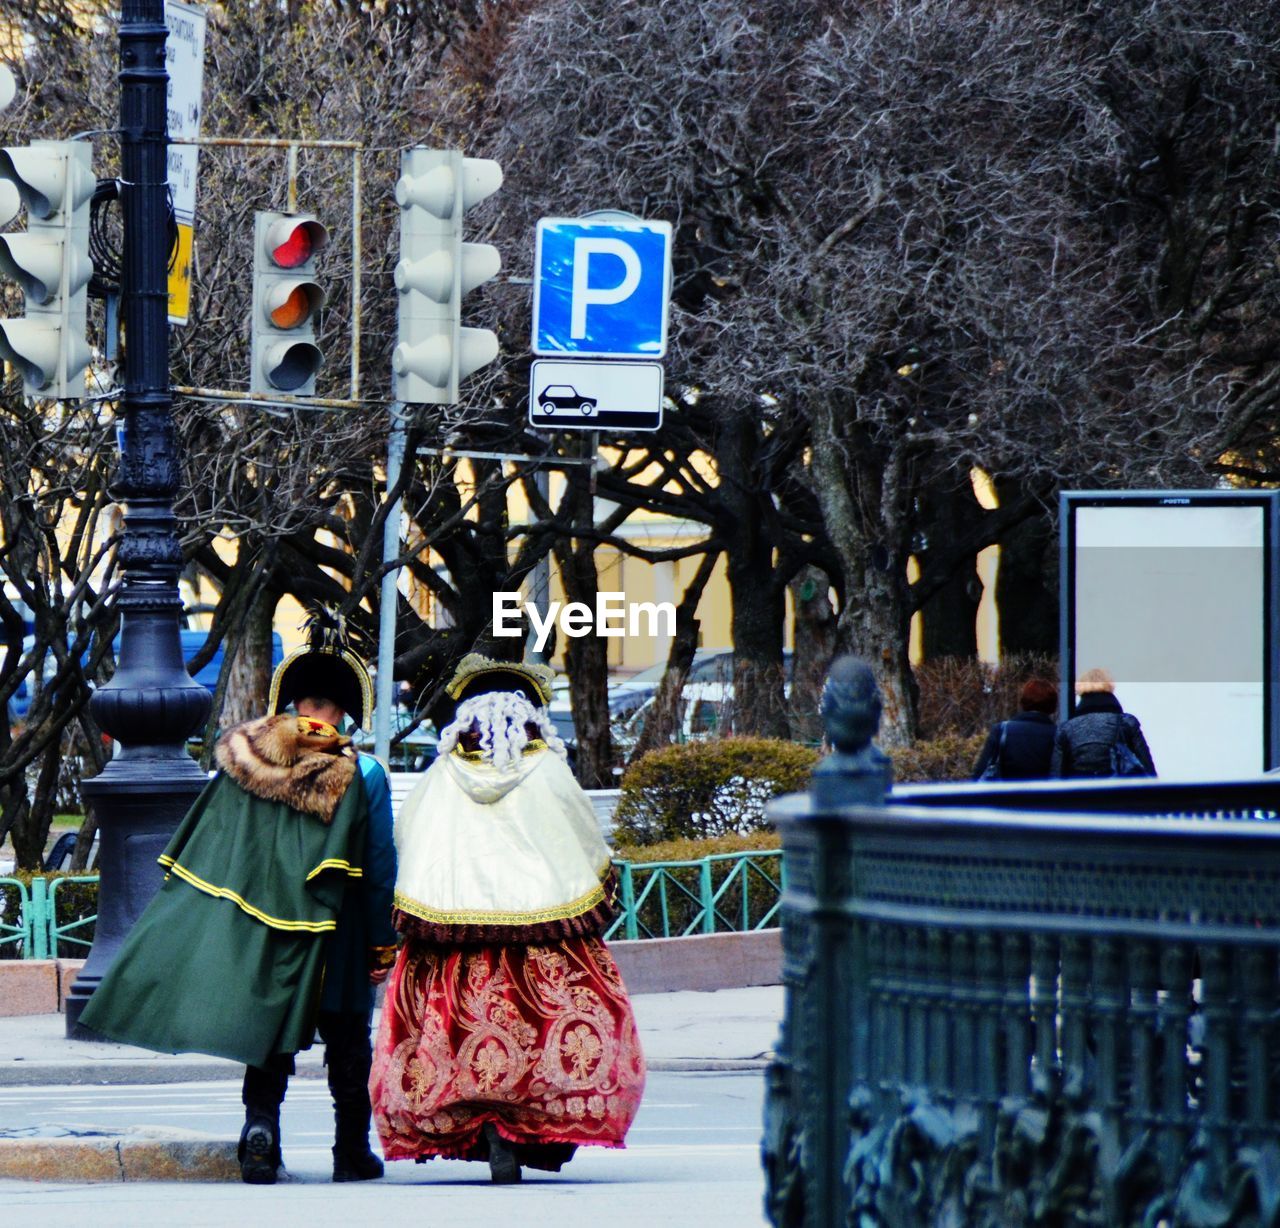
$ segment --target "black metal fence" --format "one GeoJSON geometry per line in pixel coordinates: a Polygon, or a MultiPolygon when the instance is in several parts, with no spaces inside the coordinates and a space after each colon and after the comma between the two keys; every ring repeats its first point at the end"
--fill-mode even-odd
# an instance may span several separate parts
{"type": "Polygon", "coordinates": [[[1096,1225],[1100,1228],[1280,1224],[1280,823],[1280,780],[1181,785],[1162,781],[936,786],[897,790],[887,801],[833,805],[830,776],[824,806],[798,795],[774,804],[789,870],[782,912],[787,1011],[769,1084],[765,1147],[768,1213],[776,1225],[924,1226],[1096,1225]]]}

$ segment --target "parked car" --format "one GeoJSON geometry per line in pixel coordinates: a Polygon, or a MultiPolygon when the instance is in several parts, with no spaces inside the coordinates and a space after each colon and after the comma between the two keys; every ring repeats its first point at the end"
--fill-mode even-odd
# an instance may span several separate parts
{"type": "MultiPolygon", "coordinates": [[[[683,694],[689,737],[713,736],[730,717],[734,650],[725,648],[701,648],[696,651],[683,694]]],[[[626,741],[638,738],[643,718],[634,726],[628,725],[628,717],[650,706],[666,669],[664,661],[613,683],[608,692],[610,721],[621,748],[626,749],[626,741]]],[[[558,688],[549,710],[552,721],[569,748],[577,748],[567,680],[562,691],[558,688]]],[[[785,678],[789,687],[793,659],[791,651],[784,652],[785,678]]]]}
{"type": "MultiPolygon", "coordinates": [[[[675,741],[680,742],[701,740],[719,735],[732,722],[733,683],[729,682],[691,682],[687,683],[682,692],[675,741]]],[[[639,739],[657,697],[651,696],[615,723],[614,735],[620,749],[628,753],[639,739]]]]}
{"type": "MultiPolygon", "coordinates": [[[[66,832],[58,838],[53,847],[45,857],[43,867],[45,873],[50,873],[70,870],[79,835],[74,832],[66,832]]],[[[86,874],[96,872],[99,848],[99,835],[95,832],[85,870],[86,874]]]]}
{"type": "MultiPolygon", "coordinates": [[[[661,662],[611,686],[609,694],[611,716],[615,718],[635,709],[654,696],[666,670],[666,662],[661,662]]],[[[699,683],[732,684],[734,667],[734,653],[732,649],[715,649],[701,648],[696,651],[686,684],[699,683]]],[[[792,653],[786,650],[783,655],[785,681],[790,682],[792,667],[792,653]]]]}
{"type": "MultiPolygon", "coordinates": [[[[397,704],[394,709],[391,728],[390,766],[393,771],[408,772],[419,772],[425,770],[436,757],[439,736],[432,722],[426,721],[419,723],[397,743],[394,739],[413,722],[413,713],[397,704]]],[[[375,746],[374,733],[376,717],[370,721],[370,729],[357,731],[354,740],[360,750],[372,754],[375,746]]]]}

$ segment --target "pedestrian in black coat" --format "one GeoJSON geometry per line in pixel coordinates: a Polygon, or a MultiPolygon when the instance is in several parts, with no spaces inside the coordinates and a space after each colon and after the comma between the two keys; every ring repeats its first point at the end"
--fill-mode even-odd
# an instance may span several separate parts
{"type": "Polygon", "coordinates": [[[1092,669],[1080,675],[1075,687],[1077,702],[1074,716],[1057,728],[1050,775],[1063,778],[1108,777],[1122,774],[1155,776],[1157,770],[1137,717],[1125,712],[1114,694],[1114,680],[1106,670],[1092,669]],[[1127,747],[1143,770],[1126,773],[1117,773],[1113,749],[1127,747]]]}
{"type": "Polygon", "coordinates": [[[994,762],[996,769],[995,779],[1008,780],[1047,778],[1049,774],[1055,727],[1053,715],[1058,704],[1058,693],[1054,684],[1035,677],[1023,685],[1019,697],[1019,713],[1008,721],[997,723],[991,730],[974,769],[974,779],[981,779],[994,762]]]}

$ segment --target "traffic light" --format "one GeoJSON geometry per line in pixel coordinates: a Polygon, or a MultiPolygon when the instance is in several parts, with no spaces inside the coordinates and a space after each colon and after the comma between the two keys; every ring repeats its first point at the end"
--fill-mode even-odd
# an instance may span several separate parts
{"type": "Polygon", "coordinates": [[[250,391],[258,394],[286,393],[301,396],[314,395],[315,377],[324,359],[315,341],[315,315],[324,304],[325,292],[315,280],[315,255],[328,243],[327,229],[311,215],[260,212],[255,214],[251,366],[250,391]]]}
{"type": "Polygon", "coordinates": [[[501,167],[493,160],[465,158],[458,152],[414,148],[402,154],[402,174],[396,186],[396,199],[401,210],[400,259],[393,274],[398,292],[398,336],[392,358],[396,399],[408,403],[451,404],[458,400],[458,381],[496,359],[498,340],[492,330],[461,327],[461,297],[498,274],[502,262],[496,247],[462,242],[463,214],[499,189],[503,179],[501,167]]]}
{"type": "Polygon", "coordinates": [[[25,297],[25,316],[0,320],[0,357],[20,370],[27,398],[74,399],[85,396],[84,372],[92,356],[86,337],[87,286],[94,270],[89,255],[89,202],[96,187],[90,143],[75,141],[37,141],[26,147],[0,150],[0,221],[11,220],[21,205],[27,207],[27,231],[0,235],[0,273],[18,283],[25,297]]]}

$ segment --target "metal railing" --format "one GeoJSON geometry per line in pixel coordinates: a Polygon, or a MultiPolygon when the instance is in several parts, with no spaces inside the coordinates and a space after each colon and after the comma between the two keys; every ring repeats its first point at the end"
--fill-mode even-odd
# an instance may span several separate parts
{"type": "Polygon", "coordinates": [[[25,884],[19,880],[11,878],[0,878],[0,949],[11,943],[25,956],[32,946],[28,928],[32,918],[29,901],[30,895],[25,884]],[[16,897],[16,909],[10,909],[10,900],[16,897]],[[17,919],[11,922],[4,919],[11,914],[17,919]]]}
{"type": "Polygon", "coordinates": [[[1150,778],[1049,780],[1043,781],[895,785],[888,799],[890,804],[943,808],[975,807],[987,810],[1007,810],[1026,814],[1050,812],[1128,814],[1202,820],[1234,819],[1252,821],[1280,819],[1280,776],[1251,779],[1215,781],[1176,781],[1150,778]]]}
{"type": "Polygon", "coordinates": [[[1181,783],[1153,781],[899,787],[885,800],[851,754],[847,801],[826,777],[824,802],[801,794],[772,805],[790,870],[782,911],[786,1008],[765,1110],[767,1205],[773,1224],[812,1227],[1024,1224],[1155,1225],[1262,1224],[1280,1203],[1274,1164],[1280,1159],[1280,824],[1264,822],[1280,812],[1280,780],[1181,783]]]}
{"type": "MultiPolygon", "coordinates": [[[[641,939],[764,929],[777,925],[786,878],[782,850],[774,850],[711,855],[703,859],[654,863],[618,862],[620,912],[604,935],[607,939],[641,939]]],[[[62,924],[58,922],[58,892],[67,884],[98,883],[98,875],[33,878],[29,887],[17,879],[0,879],[0,889],[16,889],[18,924],[0,923],[0,943],[17,944],[26,960],[73,956],[91,947],[91,938],[83,936],[96,922],[96,916],[79,917],[62,924]]]]}
{"type": "Polygon", "coordinates": [[[648,863],[618,862],[620,913],[605,934],[606,940],[620,937],[628,940],[675,937],[731,931],[751,931],[777,925],[786,876],[781,849],[712,855],[701,859],[648,863]]]}
{"type": "Polygon", "coordinates": [[[97,916],[93,915],[74,919],[64,924],[58,924],[57,896],[60,889],[70,884],[98,883],[100,877],[95,874],[80,876],[63,876],[49,881],[47,916],[47,928],[49,949],[53,956],[59,958],[66,956],[86,953],[92,944],[92,929],[96,926],[97,916]],[[63,950],[68,944],[73,950],[63,950]],[[87,931],[90,937],[80,936],[87,931]]]}
{"type": "MultiPolygon", "coordinates": [[[[33,877],[29,886],[20,880],[9,878],[0,879],[0,899],[7,892],[17,894],[16,924],[0,919],[0,946],[13,943],[20,952],[20,958],[34,960],[74,956],[92,945],[91,937],[82,936],[96,924],[97,915],[75,918],[60,925],[58,921],[58,891],[69,884],[98,883],[99,875],[65,876],[55,878],[33,877]]],[[[2,915],[9,914],[6,907],[2,915]]]]}

